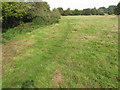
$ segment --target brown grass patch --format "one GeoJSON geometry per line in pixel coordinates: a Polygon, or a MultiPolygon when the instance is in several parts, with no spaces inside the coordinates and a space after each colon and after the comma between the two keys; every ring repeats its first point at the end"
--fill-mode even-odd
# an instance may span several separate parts
{"type": "Polygon", "coordinates": [[[77,31],[82,28],[80,25],[74,25],[72,33],[73,32],[77,31]]]}
{"type": "Polygon", "coordinates": [[[83,35],[82,40],[91,40],[95,39],[95,36],[86,36],[88,35],[84,36],[83,35]]]}
{"type": "Polygon", "coordinates": [[[118,27],[118,25],[112,25],[112,27],[118,27]]]}
{"type": "Polygon", "coordinates": [[[56,83],[56,87],[59,88],[59,85],[62,81],[63,83],[63,77],[59,68],[55,70],[55,75],[52,80],[56,83]]]}
{"type": "Polygon", "coordinates": [[[115,33],[119,31],[117,29],[113,29],[112,32],[116,32],[115,33]]]}
{"type": "Polygon", "coordinates": [[[106,17],[112,19],[110,18],[115,18],[117,16],[108,15],[110,16],[104,16],[106,17]]]}
{"type": "Polygon", "coordinates": [[[85,88],[85,86],[83,84],[79,83],[76,85],[81,88],[85,88]]]}
{"type": "Polygon", "coordinates": [[[32,46],[35,42],[35,40],[11,40],[10,42],[5,45],[3,45],[2,53],[3,63],[4,64],[6,64],[12,62],[13,60],[12,61],[13,57],[14,57],[18,56],[21,52],[25,51],[27,48],[28,47],[32,46]]]}
{"type": "Polygon", "coordinates": [[[83,28],[79,25],[76,25],[72,28],[77,29],[83,28]]]}

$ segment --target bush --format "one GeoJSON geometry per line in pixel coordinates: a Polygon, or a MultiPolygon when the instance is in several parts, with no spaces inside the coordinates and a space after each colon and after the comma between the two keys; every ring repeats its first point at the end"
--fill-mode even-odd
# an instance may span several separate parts
{"type": "Polygon", "coordinates": [[[3,28],[10,28],[8,27],[12,28],[20,24],[21,21],[28,15],[30,15],[29,8],[30,8],[30,4],[29,3],[19,2],[2,2],[2,16],[3,28]]]}
{"type": "MultiPolygon", "coordinates": [[[[3,9],[4,15],[3,13],[4,20],[3,18],[3,26],[7,27],[8,28],[3,28],[3,41],[9,40],[13,38],[18,34],[21,34],[26,32],[30,32],[35,29],[41,27],[45,25],[51,24],[59,22],[59,20],[61,16],[58,10],[59,9],[55,9],[51,11],[50,12],[50,8],[49,5],[45,2],[39,2],[35,3],[31,3],[31,6],[35,8],[31,8],[27,11],[29,12],[30,11],[32,12],[28,14],[28,13],[24,15],[24,14],[23,12],[23,17],[19,18],[21,17],[17,17],[20,15],[16,16],[13,15],[18,14],[19,13],[15,12],[14,12],[10,10],[9,13],[12,13],[11,15],[9,14],[9,16],[4,16],[7,14],[4,12],[5,10],[3,9]],[[25,22],[29,22],[30,23],[25,23],[25,22]]],[[[5,7],[3,8],[12,7],[10,5],[14,3],[15,5],[15,2],[11,3],[4,3],[8,5],[7,7],[3,6],[5,7]]],[[[22,13],[21,11],[21,15],[22,17],[22,13]]],[[[20,8],[19,6],[18,8],[20,8]]]]}
{"type": "Polygon", "coordinates": [[[43,17],[38,16],[36,17],[31,21],[35,24],[38,25],[43,25],[47,23],[47,19],[46,21],[47,18],[45,16],[43,17]]]}
{"type": "Polygon", "coordinates": [[[59,21],[61,15],[60,14],[58,10],[59,9],[53,9],[55,10],[51,11],[49,5],[48,6],[47,2],[36,2],[30,3],[26,2],[28,3],[24,2],[2,2],[2,20],[3,32],[4,34],[7,30],[11,30],[8,28],[13,28],[17,26],[20,26],[21,28],[21,22],[25,23],[26,22],[33,22],[33,24],[38,25],[46,25],[58,22],[58,19],[59,21]]]}
{"type": "Polygon", "coordinates": [[[51,13],[51,20],[52,22],[50,23],[55,23],[59,22],[60,17],[61,19],[61,14],[60,14],[58,9],[53,9],[53,11],[51,13]]]}

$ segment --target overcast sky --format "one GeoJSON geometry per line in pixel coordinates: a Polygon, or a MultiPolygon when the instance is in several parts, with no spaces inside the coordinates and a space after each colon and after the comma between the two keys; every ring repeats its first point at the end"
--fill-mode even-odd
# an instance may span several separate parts
{"type": "Polygon", "coordinates": [[[50,4],[51,9],[60,7],[64,7],[62,8],[65,9],[69,8],[73,10],[73,9],[77,9],[81,10],[87,8],[94,8],[94,7],[98,8],[103,6],[108,7],[110,5],[117,5],[120,0],[42,0],[48,2],[49,6],[50,4]]]}

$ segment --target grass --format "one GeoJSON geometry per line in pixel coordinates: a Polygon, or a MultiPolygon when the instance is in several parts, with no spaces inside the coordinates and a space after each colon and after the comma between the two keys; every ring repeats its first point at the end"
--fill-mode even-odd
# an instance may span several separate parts
{"type": "Polygon", "coordinates": [[[3,47],[3,88],[28,88],[26,87],[33,88],[57,88],[55,87],[64,88],[117,88],[118,86],[118,30],[118,24],[116,16],[64,16],[60,21],[60,23],[47,26],[44,28],[39,28],[34,30],[34,31],[19,35],[15,36],[15,38],[4,44],[3,47]]]}

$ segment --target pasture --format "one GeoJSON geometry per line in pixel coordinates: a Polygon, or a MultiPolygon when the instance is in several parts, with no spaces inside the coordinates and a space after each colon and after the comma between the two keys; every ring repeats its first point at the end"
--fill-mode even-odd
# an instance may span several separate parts
{"type": "Polygon", "coordinates": [[[8,42],[3,45],[3,88],[27,88],[25,87],[34,88],[89,88],[118,88],[118,23],[117,16],[110,16],[106,15],[104,16],[63,16],[59,23],[39,28],[34,30],[34,31],[23,34],[18,35],[8,42]]]}

